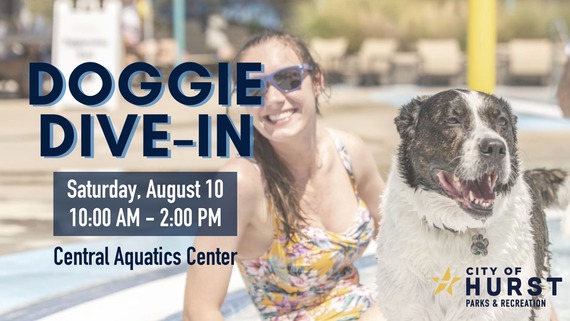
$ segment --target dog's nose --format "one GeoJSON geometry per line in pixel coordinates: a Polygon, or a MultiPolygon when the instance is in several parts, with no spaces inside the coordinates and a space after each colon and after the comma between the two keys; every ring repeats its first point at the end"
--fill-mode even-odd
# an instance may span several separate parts
{"type": "Polygon", "coordinates": [[[479,146],[480,152],[482,156],[493,159],[500,160],[505,157],[506,153],[506,147],[503,141],[499,139],[495,138],[484,138],[480,140],[479,146]]]}

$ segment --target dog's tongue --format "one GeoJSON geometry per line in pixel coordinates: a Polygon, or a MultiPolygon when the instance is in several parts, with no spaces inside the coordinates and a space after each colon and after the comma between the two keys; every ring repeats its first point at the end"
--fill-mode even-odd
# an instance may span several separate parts
{"type": "Polygon", "coordinates": [[[476,198],[481,199],[488,201],[491,200],[495,200],[495,194],[486,174],[482,178],[476,181],[470,181],[465,183],[464,188],[464,193],[468,196],[470,190],[476,198]]]}
{"type": "Polygon", "coordinates": [[[496,198],[494,191],[495,186],[499,176],[494,172],[487,173],[477,180],[469,181],[462,181],[449,172],[442,171],[437,174],[440,185],[448,196],[453,199],[462,203],[465,208],[473,208],[473,205],[486,208],[491,208],[496,198]]]}

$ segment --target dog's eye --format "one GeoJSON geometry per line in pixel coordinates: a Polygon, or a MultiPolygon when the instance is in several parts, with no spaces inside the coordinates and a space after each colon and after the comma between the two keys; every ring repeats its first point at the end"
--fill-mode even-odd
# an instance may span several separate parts
{"type": "Polygon", "coordinates": [[[508,123],[507,119],[504,117],[500,117],[498,120],[498,124],[501,126],[506,126],[508,123]]]}
{"type": "Polygon", "coordinates": [[[456,117],[450,117],[446,119],[446,124],[451,125],[459,125],[460,123],[459,119],[456,117]]]}

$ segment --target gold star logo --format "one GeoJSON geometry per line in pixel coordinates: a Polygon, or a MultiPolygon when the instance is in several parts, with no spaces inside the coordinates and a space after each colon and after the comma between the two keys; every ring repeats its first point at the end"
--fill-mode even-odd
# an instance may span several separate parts
{"type": "Polygon", "coordinates": [[[450,268],[448,267],[444,275],[441,279],[436,277],[432,278],[432,280],[436,282],[438,285],[436,290],[435,291],[434,295],[438,294],[447,288],[447,292],[451,295],[453,295],[452,289],[452,285],[461,279],[458,277],[453,277],[452,279],[450,272],[450,268]]]}

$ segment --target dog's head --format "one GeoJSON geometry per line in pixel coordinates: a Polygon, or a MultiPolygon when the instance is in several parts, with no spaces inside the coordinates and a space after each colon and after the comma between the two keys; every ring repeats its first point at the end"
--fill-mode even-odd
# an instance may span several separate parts
{"type": "MultiPolygon", "coordinates": [[[[400,176],[409,187],[428,193],[434,201],[459,208],[460,215],[466,216],[464,222],[475,220],[483,222],[492,216],[497,198],[509,192],[519,175],[519,163],[517,154],[516,119],[509,105],[505,100],[479,92],[464,90],[449,90],[430,96],[418,97],[402,107],[399,115],[395,120],[401,139],[398,156],[400,176]],[[429,193],[437,193],[442,197],[429,193]]],[[[461,229],[470,226],[455,226],[461,229]]]]}

